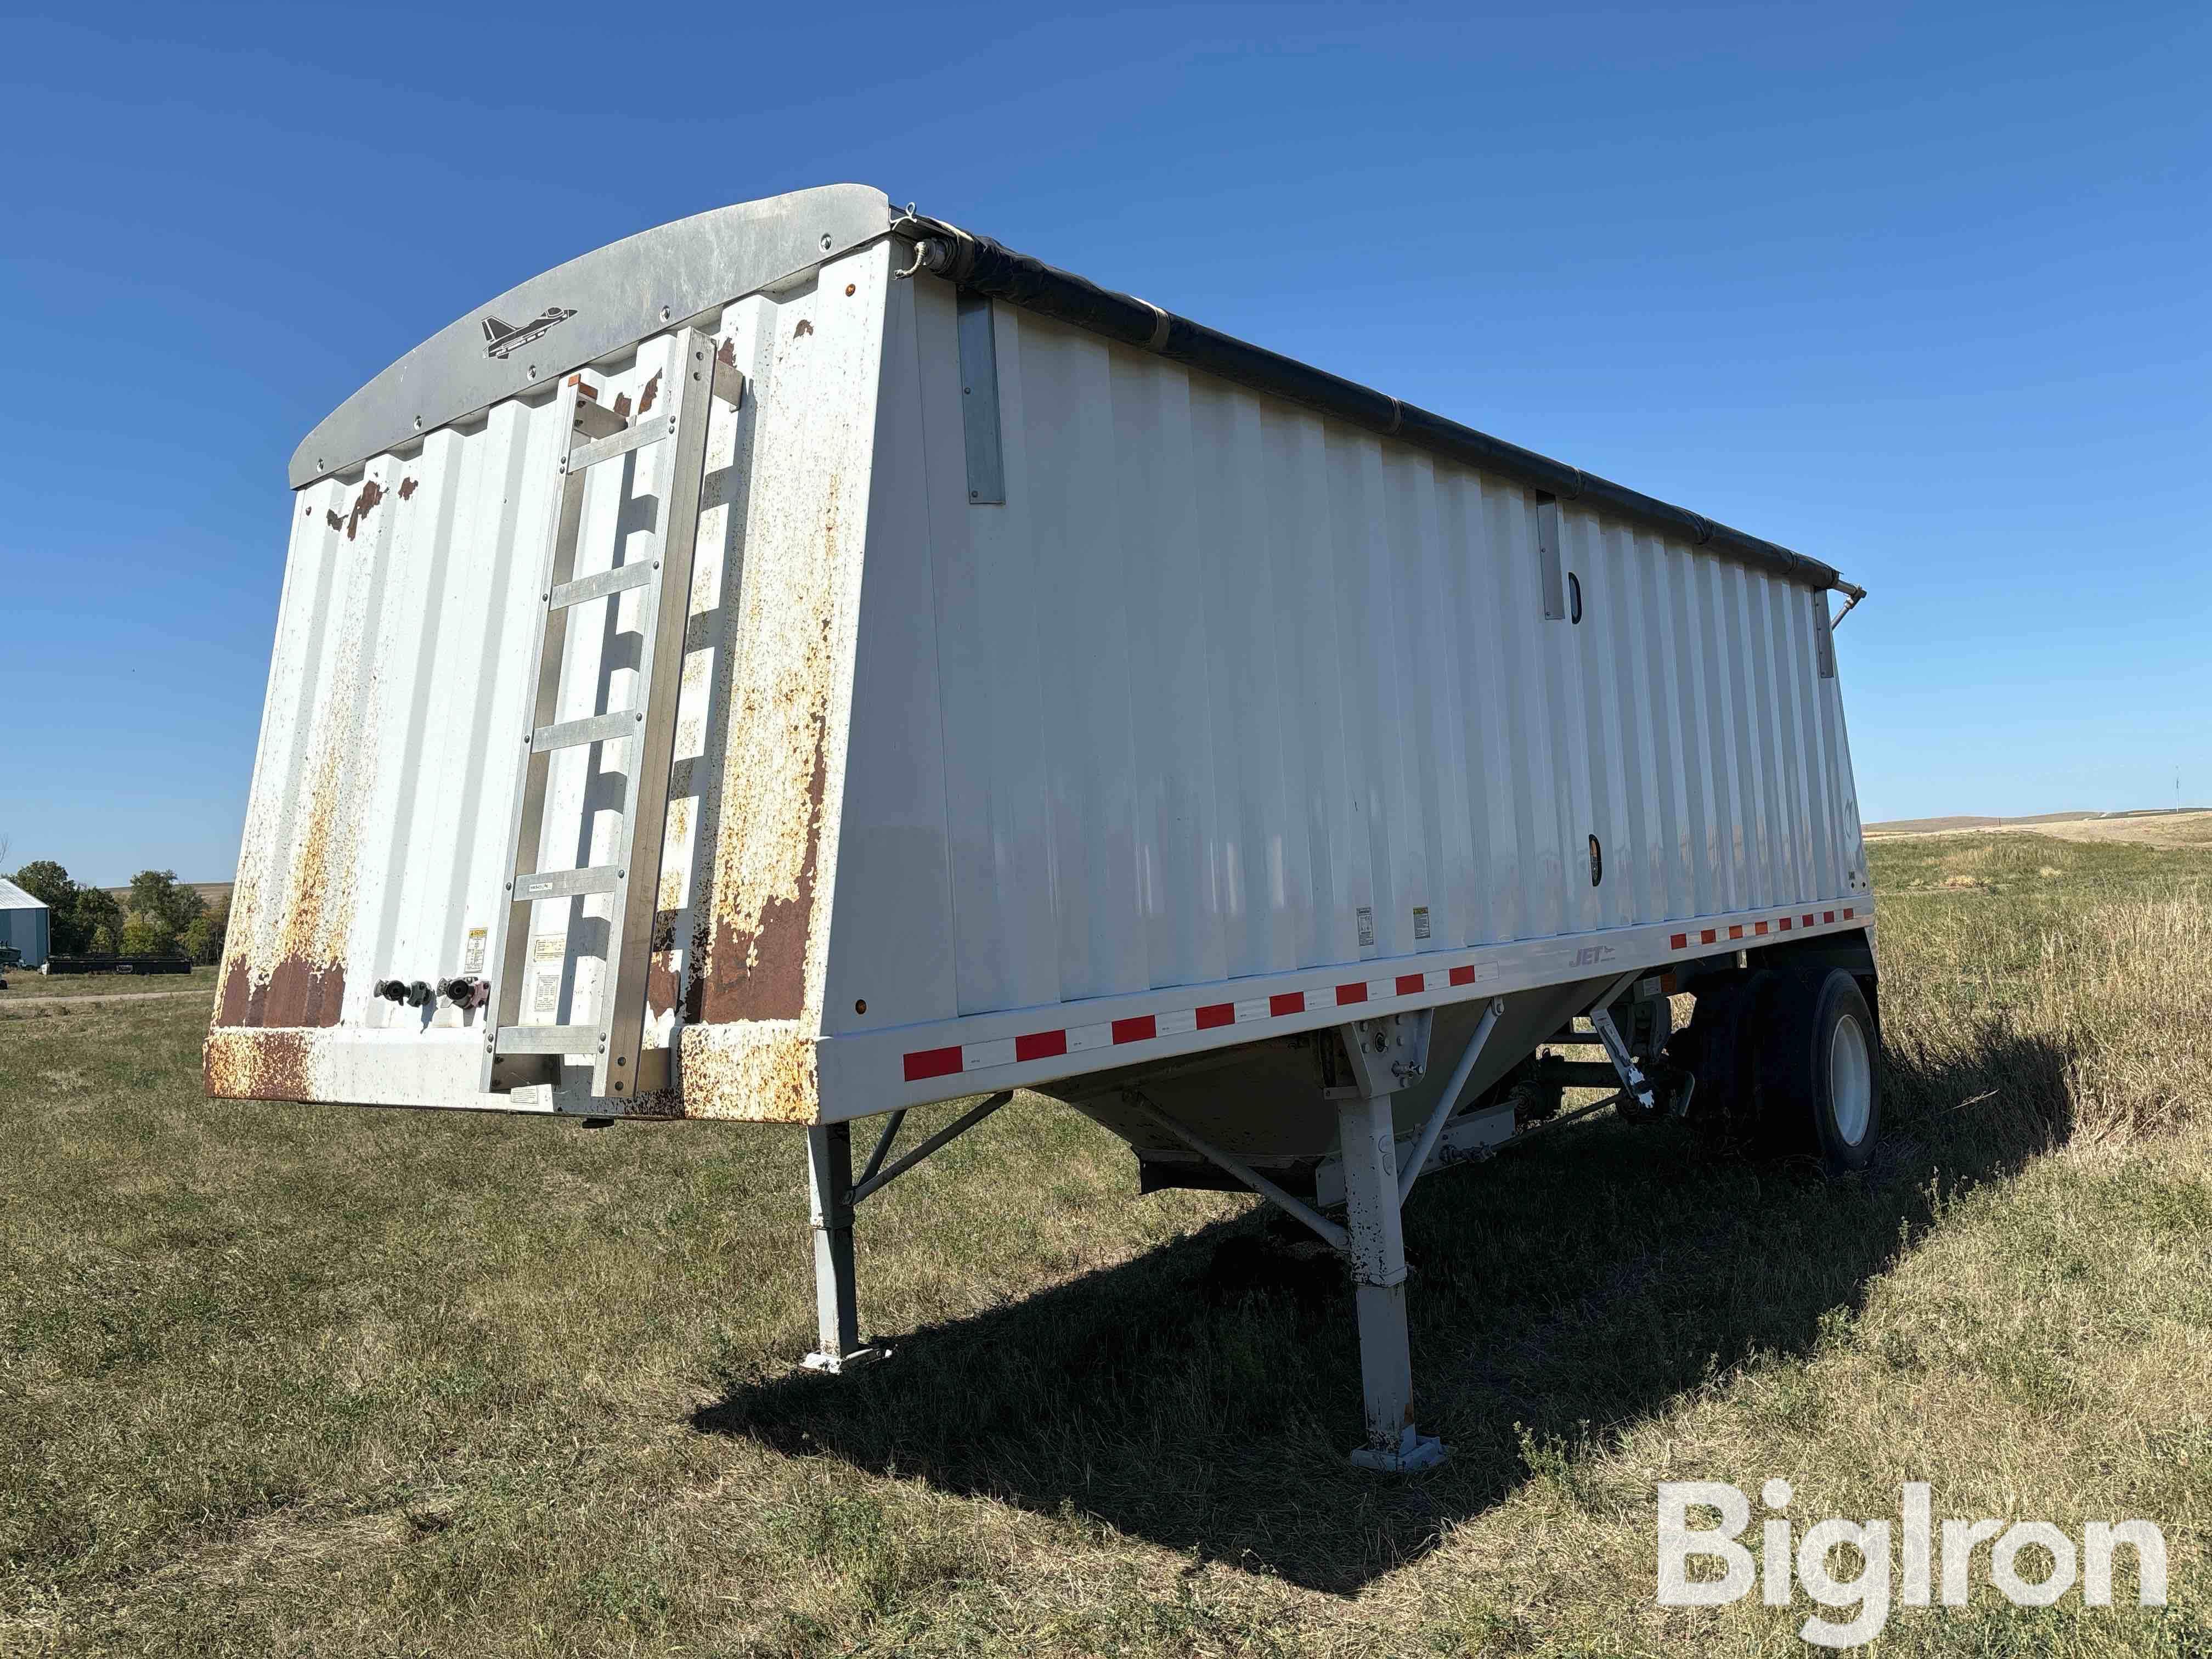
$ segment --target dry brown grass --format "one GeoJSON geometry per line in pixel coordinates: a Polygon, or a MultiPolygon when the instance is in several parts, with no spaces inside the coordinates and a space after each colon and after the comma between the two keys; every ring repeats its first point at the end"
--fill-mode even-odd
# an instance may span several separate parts
{"type": "Polygon", "coordinates": [[[1866,825],[1865,833],[1869,841],[1940,837],[1954,841],[1962,833],[1985,835],[2024,834],[2100,844],[2121,843],[2172,847],[2203,847],[2212,843],[2212,811],[2191,810],[2112,817],[2085,813],[2014,819],[1967,818],[1912,820],[1866,825]]]}
{"type": "Polygon", "coordinates": [[[1893,1515],[1903,1480],[1930,1480],[1938,1514],[2157,1519],[2172,1545],[2174,1607],[2165,1613],[2012,1609],[1983,1585],[1968,1609],[1893,1613],[1886,1644],[1900,1652],[2201,1653],[2209,1639],[2203,1536],[2212,1503],[2212,1130],[2206,854],[1972,836],[1877,850],[1891,1121],[1874,1174],[1832,1187],[1792,1168],[1710,1158],[1685,1136],[1607,1121],[1423,1187],[1407,1214],[1423,1412],[1458,1449],[1437,1474],[1395,1486],[1352,1473],[1357,1368],[1340,1285],[1224,1282],[1215,1246],[1261,1225],[1249,1200],[1187,1194],[1140,1200],[1119,1143],[1043,1102],[1021,1101],[862,1211],[864,1314],[902,1349],[889,1364],[841,1380],[793,1375],[811,1322],[799,1143],[787,1131],[720,1125],[643,1128],[206,1103],[197,1092],[198,1008],[175,1001],[0,1021],[0,1650],[27,1653],[1787,1653],[1808,1607],[1664,1612],[1653,1606],[1652,1483],[1662,1479],[1793,1480],[1796,1514],[1893,1515]]]}
{"type": "Polygon", "coordinates": [[[2098,844],[2129,843],[2169,848],[2203,848],[2212,845],[2212,811],[2191,811],[2130,817],[2089,819],[2051,825],[2046,832],[2061,839],[2098,844]]]}

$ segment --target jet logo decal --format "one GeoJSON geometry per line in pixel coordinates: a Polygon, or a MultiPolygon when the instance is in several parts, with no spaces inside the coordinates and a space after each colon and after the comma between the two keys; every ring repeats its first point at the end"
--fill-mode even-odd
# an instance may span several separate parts
{"type": "Polygon", "coordinates": [[[481,319],[486,343],[486,356],[495,359],[506,359],[514,349],[538,340],[552,328],[576,313],[574,309],[550,306],[540,315],[520,325],[512,325],[489,314],[481,319]]]}

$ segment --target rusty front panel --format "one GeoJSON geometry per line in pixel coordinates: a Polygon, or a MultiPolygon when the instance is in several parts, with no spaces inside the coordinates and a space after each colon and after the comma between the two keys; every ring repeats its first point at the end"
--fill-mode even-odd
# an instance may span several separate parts
{"type": "Polygon", "coordinates": [[[811,1124],[817,1120],[819,1097],[815,1039],[795,1021],[756,1021],[733,1024],[688,1026],[683,1033],[680,1057],[684,1115],[692,1118],[760,1122],[811,1124]]]}
{"type": "MultiPolygon", "coordinates": [[[[764,419],[756,436],[733,655],[737,682],[731,690],[712,878],[712,907],[699,1015],[709,1027],[737,1022],[795,1022],[810,1035],[819,1030],[827,874],[833,872],[854,665],[852,661],[889,251],[880,245],[827,268],[814,292],[781,307],[766,355],[764,419]]],[[[811,1059],[764,1066],[760,1054],[788,1046],[766,1039],[742,1043],[749,1079],[771,1097],[759,1110],[781,1120],[813,1085],[811,1059]]],[[[731,1085],[726,1048],[699,1048],[686,1033],[684,1082],[690,1111],[701,1114],[695,1087],[726,1102],[731,1085]],[[692,1072],[695,1049],[713,1080],[692,1072]]]]}
{"type": "Polygon", "coordinates": [[[252,1030],[220,1028],[211,1030],[203,1047],[204,1092],[213,1098],[289,1101],[312,1100],[317,1097],[312,1074],[311,1033],[301,1030],[252,1030]]]}
{"type": "MultiPolygon", "coordinates": [[[[360,471],[308,486],[293,499],[293,535],[214,1028],[411,1034],[444,1042],[482,1018],[442,999],[427,1012],[373,997],[376,980],[438,981],[487,972],[486,941],[512,867],[503,811],[520,755],[527,647],[544,604],[533,553],[557,501],[558,410],[552,390],[500,405],[477,425],[428,434],[406,453],[373,457],[360,471]]],[[[597,758],[564,750],[541,868],[586,862],[611,830],[598,806],[627,761],[628,744],[609,744],[597,758]]],[[[634,592],[591,602],[574,612],[583,643],[568,656],[564,714],[586,714],[629,700],[623,635],[634,616],[634,592]]],[[[580,575],[598,573],[650,528],[664,456],[651,449],[592,481],[580,575]]],[[[559,992],[585,1010],[599,992],[605,897],[538,904],[532,931],[559,945],[559,992]]],[[[254,1049],[254,1082],[234,1049],[211,1057],[210,1087],[286,1094],[300,1079],[264,1075],[283,1056],[254,1049]]],[[[597,386],[614,398],[641,398],[659,364],[634,358],[598,374],[597,386]]],[[[338,1098],[359,1098],[365,1082],[349,1059],[316,1073],[338,1098]]],[[[671,817],[680,838],[691,810],[689,801],[671,817]]]]}
{"type": "MultiPolygon", "coordinates": [[[[374,637],[380,589],[376,570],[392,513],[404,510],[374,473],[349,485],[331,481],[306,492],[295,522],[256,784],[245,831],[215,1023],[217,1027],[319,1028],[337,1025],[343,1013],[360,826],[360,769],[374,738],[364,672],[363,640],[374,637]]],[[[377,471],[398,469],[385,458],[377,471]]]]}

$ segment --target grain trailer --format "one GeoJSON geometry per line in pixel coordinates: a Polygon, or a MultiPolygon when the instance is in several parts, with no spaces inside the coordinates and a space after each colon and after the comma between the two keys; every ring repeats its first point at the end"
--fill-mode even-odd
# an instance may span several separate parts
{"type": "Polygon", "coordinates": [[[1235,1184],[1264,1194],[1344,1254],[1355,1290],[1370,1467],[1413,1469],[1442,1455],[1414,1426],[1399,1214],[1413,1180],[1547,1119],[1562,1085],[1602,1081],[1632,1118],[1750,1109],[1837,1167],[1863,1164],[1876,1135],[1872,907],[1832,641],[1830,566],[1096,285],[852,185],[722,208],[613,243],[521,283],[408,351],[314,428],[291,460],[290,551],[205,1082],[216,1097],[787,1123],[807,1141],[823,1370],[867,1361],[854,1291],[854,1206],[1023,1088],[1066,1102],[1129,1143],[1145,1188],[1235,1184]],[[902,1153],[907,1110],[975,1096],[976,1105],[902,1153]],[[1668,995],[1698,995],[1689,1030],[1672,1032],[1668,995]],[[1602,1058],[1535,1057],[1554,1038],[1602,1058]],[[857,1171],[851,1125],[876,1119],[857,1171]]]}

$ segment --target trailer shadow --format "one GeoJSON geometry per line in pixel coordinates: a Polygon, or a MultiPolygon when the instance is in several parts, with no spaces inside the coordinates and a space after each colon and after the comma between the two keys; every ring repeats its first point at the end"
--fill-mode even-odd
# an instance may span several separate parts
{"type": "Polygon", "coordinates": [[[1930,1219],[1931,1189],[2002,1179],[2071,1133],[2063,1051],[1991,1030],[1960,1059],[1887,1055],[1887,1121],[1881,1158],[1869,1175],[1830,1185],[1803,1169],[1701,1154],[1686,1133],[1601,1121],[1419,1187],[1406,1209],[1419,1416],[1455,1448],[1452,1461],[1425,1476],[1398,1482],[1355,1473],[1344,1455],[1358,1435],[1358,1376],[1349,1297],[1332,1258],[1284,1249],[1261,1217],[1239,1219],[1011,1305],[903,1335],[888,1364],[835,1379],[799,1372],[742,1389],[696,1414],[694,1426],[1052,1514],[1076,1511],[1155,1543],[1344,1594],[1432,1547],[1446,1525],[1492,1506],[1531,1478],[1529,1448],[1621,1431],[1751,1352],[1802,1352],[1817,1340],[1823,1313],[1856,1304],[1898,1252],[1900,1230],[1930,1219]]]}

